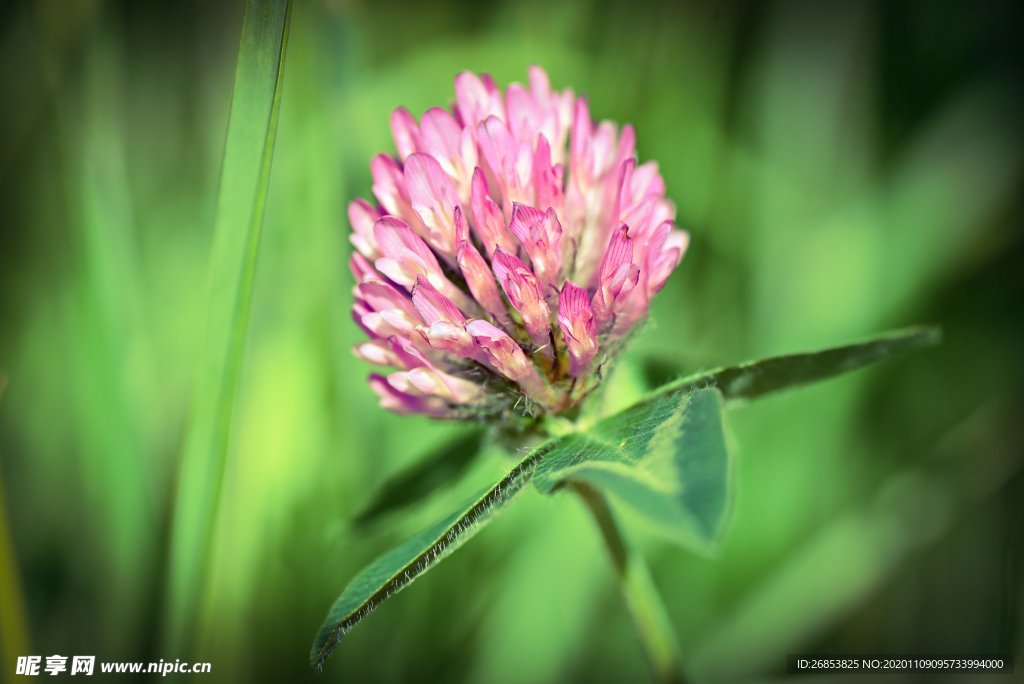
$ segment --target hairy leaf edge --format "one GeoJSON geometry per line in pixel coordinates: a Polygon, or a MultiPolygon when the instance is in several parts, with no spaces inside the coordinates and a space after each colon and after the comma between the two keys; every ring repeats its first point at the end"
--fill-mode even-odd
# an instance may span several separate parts
{"type": "Polygon", "coordinates": [[[558,440],[551,440],[537,448],[519,463],[504,477],[484,493],[435,540],[385,581],[354,610],[339,618],[332,619],[332,614],[345,595],[346,591],[384,556],[379,557],[351,580],[328,613],[327,619],[317,635],[309,662],[320,671],[335,648],[350,630],[384,601],[403,589],[467,541],[490,519],[497,509],[507,503],[525,487],[539,463],[558,440]]]}

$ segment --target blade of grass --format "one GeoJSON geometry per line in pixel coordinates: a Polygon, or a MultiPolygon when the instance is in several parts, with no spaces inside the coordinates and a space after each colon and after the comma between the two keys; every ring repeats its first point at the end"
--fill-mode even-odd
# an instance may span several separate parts
{"type": "MultiPolygon", "coordinates": [[[[0,471],[0,661],[6,666],[14,661],[17,656],[29,654],[29,637],[22,591],[18,573],[13,543],[10,534],[7,520],[2,471],[0,471]]],[[[7,379],[0,373],[0,398],[7,379]]]]}
{"type": "Polygon", "coordinates": [[[191,420],[179,471],[170,552],[169,584],[164,629],[166,643],[179,652],[198,614],[228,454],[232,420],[246,341],[253,283],[259,249],[276,132],[291,10],[291,0],[249,0],[246,4],[220,180],[213,249],[209,277],[207,329],[195,383],[191,420]]]}
{"type": "Polygon", "coordinates": [[[142,636],[147,578],[153,575],[157,525],[152,496],[154,460],[140,457],[147,452],[144,431],[150,401],[158,405],[158,396],[143,402],[135,391],[138,379],[154,382],[151,372],[157,363],[148,332],[149,309],[145,304],[147,282],[140,268],[139,222],[133,204],[123,104],[125,100],[124,46],[115,32],[103,30],[89,44],[83,53],[80,106],[63,108],[60,128],[67,156],[70,220],[80,239],[80,271],[71,306],[66,311],[68,338],[75,341],[63,352],[71,362],[66,394],[77,408],[73,415],[79,461],[77,478],[93,504],[99,528],[104,531],[95,556],[96,567],[108,580],[100,590],[107,610],[104,637],[116,638],[120,647],[133,647],[142,636]]]}

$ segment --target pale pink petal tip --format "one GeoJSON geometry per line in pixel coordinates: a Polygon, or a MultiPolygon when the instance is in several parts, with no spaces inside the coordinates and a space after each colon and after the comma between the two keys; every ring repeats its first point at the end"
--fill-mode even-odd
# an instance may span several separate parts
{"type": "Polygon", "coordinates": [[[371,388],[377,395],[381,406],[396,413],[413,414],[420,414],[435,417],[444,417],[450,413],[450,409],[442,399],[435,397],[418,397],[398,390],[391,386],[383,375],[374,374],[369,377],[369,384],[371,388]]]}

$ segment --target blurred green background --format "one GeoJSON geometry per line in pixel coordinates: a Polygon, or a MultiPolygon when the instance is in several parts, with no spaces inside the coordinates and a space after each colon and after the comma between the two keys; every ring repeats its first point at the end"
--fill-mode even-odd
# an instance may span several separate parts
{"type": "Polygon", "coordinates": [[[459,431],[459,426],[393,416],[379,409],[349,348],[362,338],[350,317],[346,203],[370,192],[369,158],[391,147],[387,115],[400,104],[416,113],[453,100],[452,79],[462,69],[491,72],[501,85],[525,78],[529,63],[544,65],[555,85],[589,95],[593,115],[636,124],[641,158],[658,160],[693,247],[653,307],[653,321],[632,347],[616,381],[623,393],[639,386],[643,360],[669,373],[837,344],[918,321],[943,325],[946,343],[909,359],[730,410],[730,431],[739,460],[735,520],[718,557],[697,558],[638,535],[671,611],[688,669],[697,681],[783,681],[787,653],[1024,653],[1024,499],[1022,407],[1022,51],[1014,3],[617,3],[592,1],[399,4],[350,0],[295,3],[279,127],[245,351],[195,645],[173,653],[161,640],[177,474],[192,411],[197,359],[206,326],[213,223],[244,3],[152,3],[38,0],[0,9],[0,173],[4,214],[0,252],[0,614],[3,680],[13,675],[15,655],[94,654],[101,660],[210,660],[213,681],[423,681],[508,683],[634,681],[647,675],[596,533],[577,500],[527,493],[470,544],[353,630],[318,679],[306,666],[309,645],[330,603],[359,567],[439,516],[511,463],[495,452],[482,454],[468,475],[421,507],[359,530],[350,522],[386,479],[459,431]]]}

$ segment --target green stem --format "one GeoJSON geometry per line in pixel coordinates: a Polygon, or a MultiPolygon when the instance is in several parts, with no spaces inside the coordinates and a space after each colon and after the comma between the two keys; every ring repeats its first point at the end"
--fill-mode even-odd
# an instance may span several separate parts
{"type": "Polygon", "coordinates": [[[591,487],[581,482],[570,482],[569,487],[579,495],[591,512],[599,528],[610,555],[623,597],[656,682],[660,684],[683,684],[685,680],[680,661],[675,634],[661,598],[653,582],[646,564],[640,554],[629,548],[603,495],[591,487]]]}

